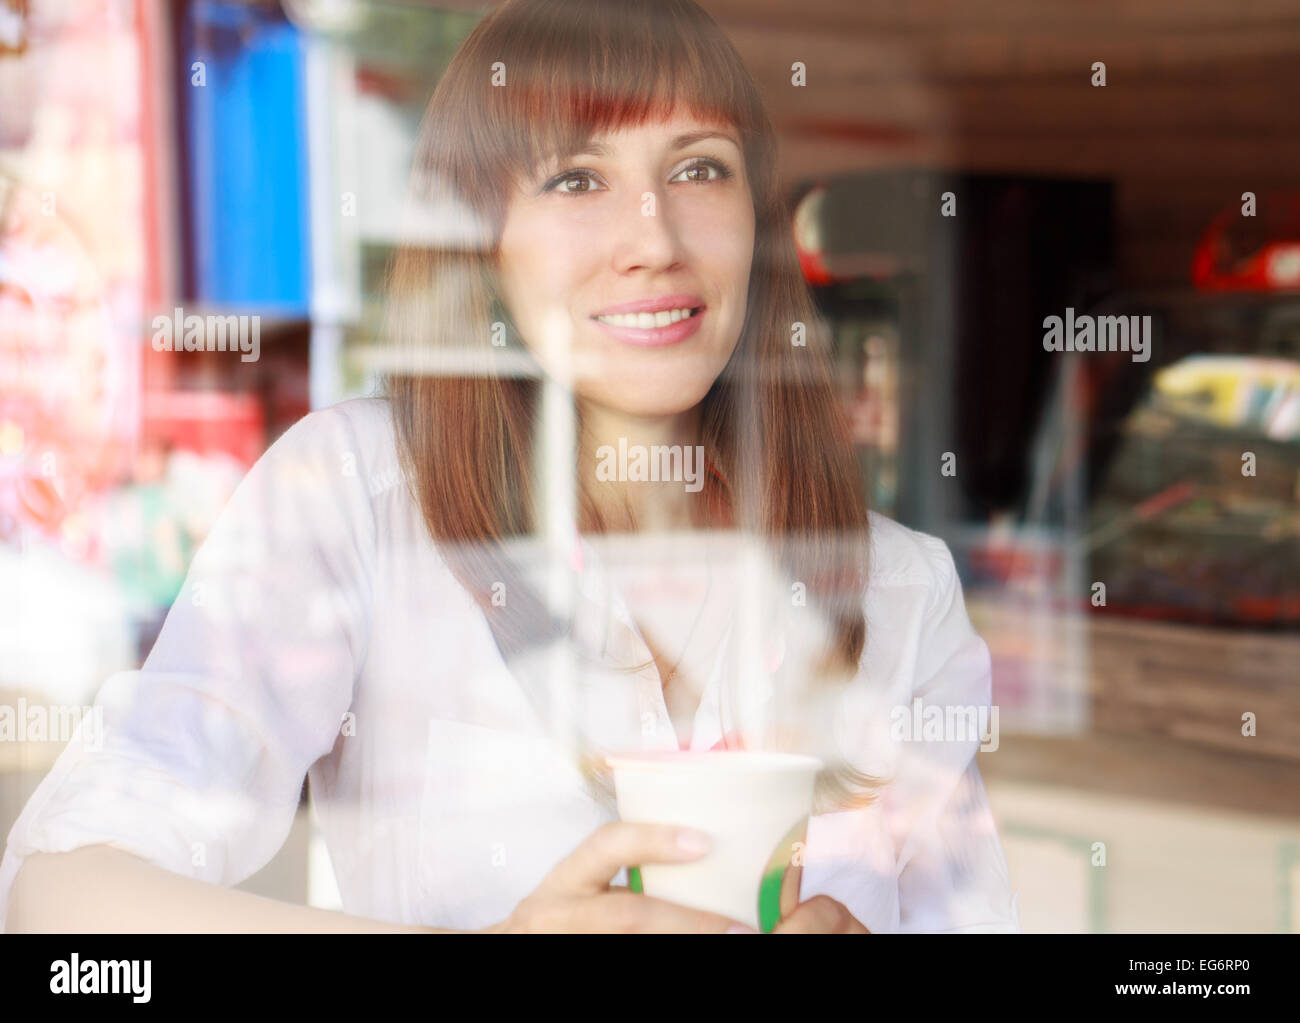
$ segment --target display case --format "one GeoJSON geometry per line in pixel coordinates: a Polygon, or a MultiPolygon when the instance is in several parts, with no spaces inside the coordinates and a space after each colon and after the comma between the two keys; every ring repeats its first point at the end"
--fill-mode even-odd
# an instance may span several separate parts
{"type": "Polygon", "coordinates": [[[1158,353],[1140,374],[1127,367],[1098,366],[1089,373],[1089,475],[1092,480],[1085,545],[1091,578],[1106,581],[1104,613],[1152,620],[1198,622],[1221,626],[1285,631],[1300,629],[1300,294],[1202,294],[1190,292],[1116,297],[1107,306],[1122,313],[1139,309],[1154,318],[1160,342],[1158,353]]]}

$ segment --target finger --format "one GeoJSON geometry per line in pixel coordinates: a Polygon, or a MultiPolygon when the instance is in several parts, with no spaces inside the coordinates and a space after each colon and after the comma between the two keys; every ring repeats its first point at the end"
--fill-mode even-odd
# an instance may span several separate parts
{"type": "Polygon", "coordinates": [[[831,933],[837,914],[830,908],[822,904],[819,897],[799,904],[792,913],[785,917],[776,924],[772,933],[777,934],[798,934],[831,933]]]}
{"type": "Polygon", "coordinates": [[[828,896],[820,895],[799,904],[791,915],[777,924],[772,933],[871,933],[842,904],[828,896]]]}
{"type": "Polygon", "coordinates": [[[704,852],[685,849],[678,844],[678,836],[683,831],[694,831],[667,824],[613,821],[603,825],[586,838],[569,856],[554,867],[543,883],[570,892],[596,894],[605,890],[615,875],[625,866],[659,862],[684,862],[699,858],[704,852]]]}
{"type": "Polygon", "coordinates": [[[615,890],[572,902],[572,924],[575,931],[582,933],[657,933],[662,934],[704,933],[722,934],[738,922],[725,916],[684,906],[669,901],[629,892],[615,890]]]}

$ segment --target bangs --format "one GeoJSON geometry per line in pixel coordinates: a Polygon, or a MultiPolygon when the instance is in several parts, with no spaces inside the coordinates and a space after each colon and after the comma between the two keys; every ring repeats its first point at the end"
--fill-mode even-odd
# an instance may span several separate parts
{"type": "Polygon", "coordinates": [[[482,65],[484,121],[479,124],[474,149],[481,168],[505,188],[515,182],[534,178],[541,170],[585,149],[595,136],[678,114],[692,114],[700,120],[736,128],[749,165],[766,126],[761,101],[736,51],[709,16],[693,4],[646,2],[584,4],[564,0],[542,6],[505,4],[478,49],[482,65]],[[491,84],[495,74],[503,75],[505,84],[491,84]]]}

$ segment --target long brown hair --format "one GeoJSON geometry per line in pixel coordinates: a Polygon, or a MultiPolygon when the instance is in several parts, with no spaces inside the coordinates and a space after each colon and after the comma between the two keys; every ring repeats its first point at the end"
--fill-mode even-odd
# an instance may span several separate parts
{"type": "MultiPolygon", "coordinates": [[[[385,378],[401,457],[431,534],[452,571],[481,607],[507,657],[564,634],[571,623],[554,620],[543,601],[517,579],[504,545],[538,535],[533,444],[538,412],[538,380],[509,374],[500,342],[503,327],[514,343],[519,335],[496,288],[495,259],[511,182],[561,154],[579,151],[593,135],[684,109],[733,126],[740,134],[754,206],[755,240],[746,316],[734,354],[701,403],[701,442],[717,471],[705,479],[705,505],[726,507],[737,530],[758,538],[825,617],[832,637],[818,677],[843,682],[856,675],[864,648],[868,518],[861,480],[829,372],[829,337],[802,278],[778,181],[775,137],[756,88],[734,47],[706,12],[689,0],[508,0],[483,19],[459,48],[431,98],[420,128],[412,176],[413,196],[439,217],[444,237],[399,248],[389,270],[388,342],[408,360],[385,378]],[[480,372],[455,371],[453,357],[477,359],[480,372]],[[510,597],[501,607],[490,596],[508,578],[510,597]]],[[[822,773],[818,794],[827,806],[869,803],[880,781],[843,763],[822,773]]],[[[596,533],[605,528],[589,494],[578,493],[579,530],[596,533]]]]}

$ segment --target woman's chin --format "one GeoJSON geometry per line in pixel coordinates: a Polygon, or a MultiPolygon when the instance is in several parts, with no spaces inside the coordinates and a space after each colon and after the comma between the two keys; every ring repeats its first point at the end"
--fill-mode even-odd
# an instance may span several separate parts
{"type": "Polygon", "coordinates": [[[673,383],[655,380],[650,387],[644,383],[623,388],[579,388],[579,396],[612,412],[631,417],[650,419],[662,418],[681,414],[697,406],[708,391],[708,384],[701,385],[696,380],[673,383]]]}

